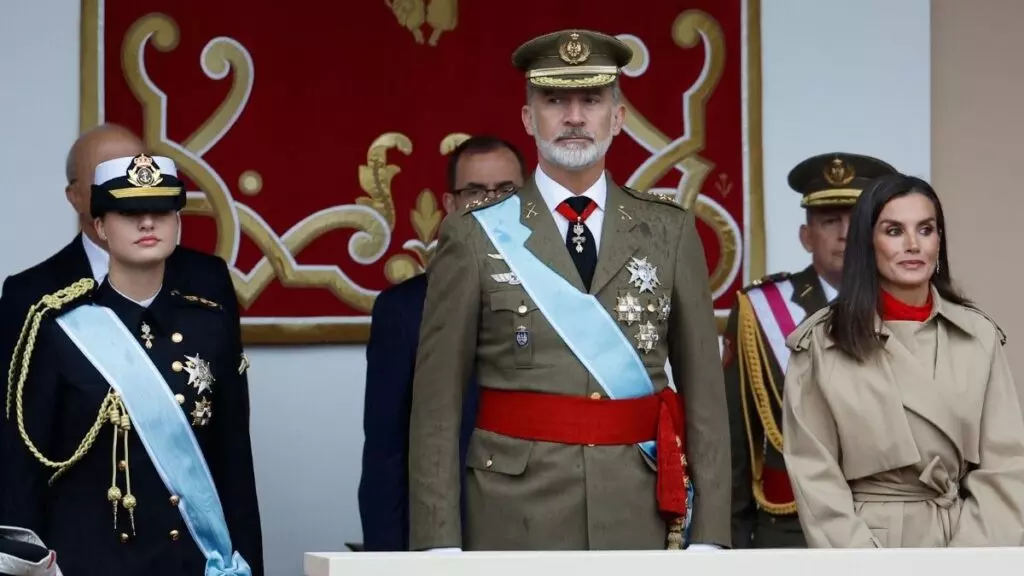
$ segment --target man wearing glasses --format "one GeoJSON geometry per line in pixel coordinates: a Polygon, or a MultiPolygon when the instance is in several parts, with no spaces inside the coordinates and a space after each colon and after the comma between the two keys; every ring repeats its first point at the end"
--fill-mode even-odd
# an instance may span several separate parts
{"type": "MultiPolygon", "coordinates": [[[[358,497],[366,551],[392,551],[409,550],[408,489],[407,469],[411,396],[420,325],[427,286],[426,274],[421,274],[383,291],[377,298],[372,313],[371,332],[367,347],[367,367],[364,418],[365,441],[358,497]]],[[[447,170],[448,192],[443,195],[443,204],[448,214],[460,211],[472,202],[510,193],[522,185],[525,178],[523,160],[520,151],[507,142],[490,136],[476,136],[465,141],[451,153],[447,170]]],[[[470,384],[463,407],[461,454],[464,461],[469,436],[473,429],[477,403],[475,383],[470,384]]]]}

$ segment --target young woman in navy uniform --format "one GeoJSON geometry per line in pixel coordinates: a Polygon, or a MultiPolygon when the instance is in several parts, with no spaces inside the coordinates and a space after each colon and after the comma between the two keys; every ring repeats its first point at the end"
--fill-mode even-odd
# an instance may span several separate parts
{"type": "Polygon", "coordinates": [[[4,503],[7,522],[35,531],[56,553],[62,572],[75,575],[130,575],[165,576],[263,575],[261,532],[250,445],[247,367],[236,324],[218,303],[164,286],[165,262],[176,245],[186,193],[171,159],[141,155],[108,161],[97,167],[91,206],[97,232],[109,245],[110,273],[99,285],[89,277],[45,298],[29,311],[12,361],[7,393],[9,474],[11,484],[4,503]]]}

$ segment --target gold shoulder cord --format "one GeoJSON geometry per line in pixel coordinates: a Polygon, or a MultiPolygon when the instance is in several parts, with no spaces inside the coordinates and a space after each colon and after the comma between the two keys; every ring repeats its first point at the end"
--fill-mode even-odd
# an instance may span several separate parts
{"type": "Polygon", "coordinates": [[[755,499],[761,508],[772,514],[781,515],[796,513],[796,502],[776,503],[769,502],[765,496],[763,486],[763,477],[764,456],[763,447],[754,446],[752,427],[750,420],[747,399],[748,376],[753,399],[767,440],[771,442],[777,451],[782,452],[783,436],[772,413],[771,398],[765,385],[764,376],[767,375],[769,386],[778,405],[782,406],[782,398],[776,385],[764,342],[759,333],[757,319],[748,297],[741,293],[738,297],[739,312],[737,329],[740,383],[740,393],[751,459],[752,473],[752,489],[755,499]]]}
{"type": "Polygon", "coordinates": [[[130,480],[126,481],[129,493],[122,498],[120,489],[116,485],[117,466],[116,461],[118,430],[123,431],[125,454],[125,470],[127,470],[127,432],[130,427],[130,421],[122,401],[116,393],[109,392],[100,407],[96,421],[88,431],[71,457],[64,461],[51,460],[41,453],[29,436],[25,427],[23,409],[23,393],[35,344],[43,317],[50,311],[58,311],[68,304],[89,293],[95,286],[94,280],[86,278],[52,294],[46,295],[30,308],[12,355],[12,361],[9,369],[6,405],[6,413],[9,420],[13,398],[18,429],[21,439],[31,453],[44,467],[57,469],[47,484],[52,486],[55,481],[73,465],[82,459],[95,442],[100,430],[105,422],[110,421],[114,426],[114,478],[107,494],[108,500],[113,503],[115,528],[118,500],[130,513],[134,533],[133,510],[137,503],[130,490],[130,480]],[[15,366],[20,366],[16,383],[15,381],[15,366]],[[24,347],[23,356],[17,361],[24,347]]]}

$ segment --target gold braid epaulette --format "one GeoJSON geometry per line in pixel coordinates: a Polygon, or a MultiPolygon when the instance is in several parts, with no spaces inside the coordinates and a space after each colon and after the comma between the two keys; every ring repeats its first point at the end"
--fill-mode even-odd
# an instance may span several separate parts
{"type": "Polygon", "coordinates": [[[50,485],[63,473],[86,454],[94,442],[106,418],[110,404],[115,398],[108,393],[100,409],[98,418],[86,435],[72,456],[67,461],[54,461],[44,456],[31,440],[25,428],[23,409],[23,393],[28,374],[30,362],[43,317],[50,311],[56,311],[86,295],[95,288],[95,280],[86,277],[52,294],[45,295],[40,301],[30,307],[13,353],[9,370],[6,409],[7,418],[10,419],[10,412],[13,398],[19,435],[28,449],[41,464],[58,471],[50,478],[50,485]]]}
{"type": "Polygon", "coordinates": [[[738,310],[737,343],[737,354],[739,361],[740,392],[752,467],[752,492],[759,506],[770,514],[783,515],[796,513],[796,502],[775,503],[769,502],[764,493],[762,476],[765,456],[763,448],[754,445],[746,392],[748,374],[750,387],[764,434],[778,452],[782,454],[783,444],[783,436],[774,417],[771,404],[771,395],[782,406],[782,397],[776,384],[763,339],[760,336],[757,319],[748,296],[740,292],[737,296],[738,310]],[[765,374],[773,394],[769,395],[764,379],[765,374]]]}

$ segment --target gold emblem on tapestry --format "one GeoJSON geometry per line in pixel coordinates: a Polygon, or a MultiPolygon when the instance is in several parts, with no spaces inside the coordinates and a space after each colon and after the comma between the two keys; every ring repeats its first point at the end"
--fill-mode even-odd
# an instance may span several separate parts
{"type": "Polygon", "coordinates": [[[854,178],[856,173],[854,168],[840,158],[834,158],[830,163],[823,171],[823,176],[830,185],[838,187],[848,185],[854,178]]]}
{"type": "Polygon", "coordinates": [[[458,0],[431,0],[429,4],[422,0],[385,0],[385,5],[391,10],[400,24],[411,32],[417,44],[428,44],[432,46],[437,46],[441,35],[456,28],[458,20],[458,0]],[[432,31],[429,39],[425,38],[422,28],[427,23],[432,31]]]}
{"type": "MultiPolygon", "coordinates": [[[[421,188],[411,215],[415,239],[394,238],[397,216],[390,183],[402,168],[390,162],[394,153],[412,155],[413,142],[400,132],[384,132],[369,145],[366,163],[358,167],[358,180],[365,195],[352,202],[323,209],[286,233],[276,233],[244,199],[232,198],[232,184],[201,159],[229,132],[243,112],[253,89],[254,63],[246,48],[234,38],[220,37],[209,41],[201,64],[211,70],[230,71],[231,84],[224,100],[209,118],[179,143],[168,138],[163,112],[169,97],[146,80],[146,62],[138,59],[147,43],[166,49],[177,45],[181,35],[177,23],[163,14],[149,14],[135,21],[121,48],[122,61],[138,63],[124,70],[125,79],[143,107],[143,136],[152,153],[170,157],[203,193],[190,192],[184,214],[211,217],[216,227],[215,253],[231,264],[233,280],[242,308],[250,307],[274,280],[293,287],[326,289],[345,304],[365,313],[371,311],[377,291],[358,285],[343,269],[326,269],[322,262],[299,264],[297,256],[319,237],[340,229],[353,233],[347,254],[360,263],[377,262],[395,241],[403,248],[383,261],[384,275],[392,285],[424,271],[436,247],[436,235],[444,214],[433,191],[421,188]],[[232,266],[242,237],[252,239],[264,256],[246,273],[232,266]]],[[[734,280],[743,239],[727,214],[716,202],[702,197],[700,190],[714,166],[700,155],[706,144],[707,126],[705,106],[720,81],[725,65],[725,38],[721,26],[712,16],[697,10],[684,10],[671,26],[671,40],[682,49],[703,49],[706,73],[682,94],[686,132],[673,138],[647,119],[632,103],[626,101],[626,132],[652,155],[624,183],[640,191],[662,191],[691,211],[713,231],[721,252],[708,282],[713,293],[734,280]],[[670,171],[684,174],[675,190],[656,186],[670,171]]],[[[418,41],[435,46],[442,31],[455,29],[458,0],[386,0],[386,5],[418,41]],[[429,23],[434,28],[428,40],[420,28],[429,23]]],[[[298,342],[335,333],[337,327],[286,322],[252,328],[252,333],[276,331],[295,335],[298,342]]],[[[584,38],[568,34],[559,54],[571,62],[584,63],[592,53],[584,38]]],[[[241,174],[236,185],[243,195],[256,197],[262,190],[262,176],[251,168],[241,174]]],[[[638,54],[623,70],[640,77],[649,64],[647,52],[640,50],[628,36],[621,37],[638,54]]],[[[452,133],[441,142],[440,153],[445,156],[469,134],[452,133]]],[[[96,121],[87,109],[83,126],[96,121]]],[[[755,261],[754,270],[764,265],[755,261]]]]}
{"type": "Polygon", "coordinates": [[[559,47],[559,55],[562,60],[568,64],[573,65],[577,65],[586,62],[591,53],[591,48],[588,42],[580,36],[579,32],[571,32],[568,37],[559,47]]]}

